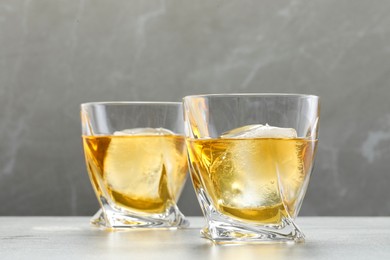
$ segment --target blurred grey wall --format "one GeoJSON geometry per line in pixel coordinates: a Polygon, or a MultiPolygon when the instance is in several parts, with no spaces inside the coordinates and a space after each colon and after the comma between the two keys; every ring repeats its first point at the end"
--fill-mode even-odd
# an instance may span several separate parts
{"type": "MultiPolygon", "coordinates": [[[[79,103],[90,101],[137,100],[155,100],[178,101],[187,94],[241,92],[306,93],[320,95],[322,99],[320,142],[316,164],[302,210],[300,215],[390,215],[390,209],[390,32],[390,2],[361,0],[312,0],[270,1],[248,0],[199,0],[195,1],[165,0],[4,0],[0,2],[0,215],[92,215],[98,206],[86,173],[80,137],[79,103]]],[[[186,215],[201,214],[189,181],[179,206],[186,215]]]]}

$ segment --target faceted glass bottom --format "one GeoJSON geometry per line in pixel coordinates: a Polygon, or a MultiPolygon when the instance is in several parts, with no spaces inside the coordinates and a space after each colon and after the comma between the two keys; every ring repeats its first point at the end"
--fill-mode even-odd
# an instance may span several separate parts
{"type": "Polygon", "coordinates": [[[201,230],[201,235],[206,238],[211,240],[216,243],[244,243],[253,242],[257,243],[268,242],[304,242],[304,235],[294,223],[284,218],[282,225],[278,226],[272,226],[250,225],[240,223],[230,220],[227,222],[223,222],[214,220],[208,221],[208,225],[201,230]]]}
{"type": "Polygon", "coordinates": [[[287,242],[303,242],[305,237],[302,232],[290,217],[286,216],[281,216],[281,222],[277,224],[261,224],[250,222],[246,222],[234,219],[221,213],[216,210],[210,200],[208,199],[204,190],[199,189],[198,198],[206,220],[207,224],[208,225],[201,230],[201,235],[206,238],[211,240],[215,243],[248,243],[287,242]]]}
{"type": "MultiPolygon", "coordinates": [[[[174,205],[167,207],[166,211],[160,214],[156,214],[140,215],[134,213],[112,208],[108,203],[103,203],[103,207],[91,218],[90,222],[94,225],[103,228],[183,228],[189,226],[189,222],[185,217],[179,210],[176,205],[174,205]]],[[[102,203],[104,200],[101,199],[102,203]]]]}

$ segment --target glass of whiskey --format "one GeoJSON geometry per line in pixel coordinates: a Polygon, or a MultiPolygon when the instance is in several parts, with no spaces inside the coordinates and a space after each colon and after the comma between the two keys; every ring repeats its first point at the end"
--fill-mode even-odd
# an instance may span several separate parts
{"type": "Polygon", "coordinates": [[[187,154],[184,131],[182,104],[173,102],[98,102],[81,104],[82,137],[87,169],[90,179],[101,208],[91,220],[92,224],[105,228],[174,228],[187,227],[189,223],[177,207],[177,203],[187,177],[187,154]]]}
{"type": "Polygon", "coordinates": [[[219,94],[209,95],[188,96],[183,98],[187,147],[189,155],[190,174],[197,197],[207,223],[206,227],[202,229],[201,234],[216,243],[265,242],[298,242],[304,240],[304,235],[295,223],[299,211],[308,185],[317,146],[319,121],[319,97],[310,95],[286,94],[219,94]]]}

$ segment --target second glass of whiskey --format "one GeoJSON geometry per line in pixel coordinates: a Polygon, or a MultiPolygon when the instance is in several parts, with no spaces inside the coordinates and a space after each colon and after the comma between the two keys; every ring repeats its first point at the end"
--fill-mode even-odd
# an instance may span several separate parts
{"type": "Polygon", "coordinates": [[[309,95],[268,94],[230,94],[226,95],[210,95],[190,96],[184,97],[184,109],[191,178],[201,207],[208,225],[201,231],[203,236],[217,243],[242,242],[273,242],[304,241],[304,235],[295,223],[308,184],[316,149],[319,117],[319,97],[309,95]]]}
{"type": "Polygon", "coordinates": [[[182,103],[166,102],[101,102],[81,104],[82,135],[86,164],[90,179],[101,208],[91,220],[92,224],[107,228],[167,228],[186,227],[189,223],[177,207],[177,203],[187,177],[187,154],[183,128],[182,109],[182,103]]]}

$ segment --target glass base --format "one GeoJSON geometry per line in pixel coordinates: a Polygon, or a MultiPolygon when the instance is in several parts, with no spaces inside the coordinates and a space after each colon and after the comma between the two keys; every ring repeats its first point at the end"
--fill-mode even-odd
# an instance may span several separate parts
{"type": "Polygon", "coordinates": [[[160,214],[142,215],[137,215],[133,213],[122,211],[117,210],[112,208],[109,204],[104,204],[104,207],[97,212],[90,220],[91,224],[103,228],[183,228],[189,226],[189,222],[185,217],[179,210],[175,205],[170,206],[165,212],[160,214]]]}
{"type": "Polygon", "coordinates": [[[216,210],[203,189],[198,189],[197,192],[199,201],[208,225],[201,230],[201,235],[206,238],[211,240],[215,243],[246,243],[251,242],[255,243],[282,242],[303,242],[305,236],[291,218],[287,216],[281,218],[281,222],[276,224],[260,224],[252,222],[243,222],[222,214],[216,210]]]}
{"type": "Polygon", "coordinates": [[[283,242],[304,242],[304,235],[294,223],[287,219],[284,218],[281,225],[268,225],[246,224],[229,219],[229,220],[220,221],[212,220],[208,221],[208,225],[201,230],[201,235],[206,238],[211,240],[216,243],[245,243],[252,242],[256,243],[283,242]]]}

